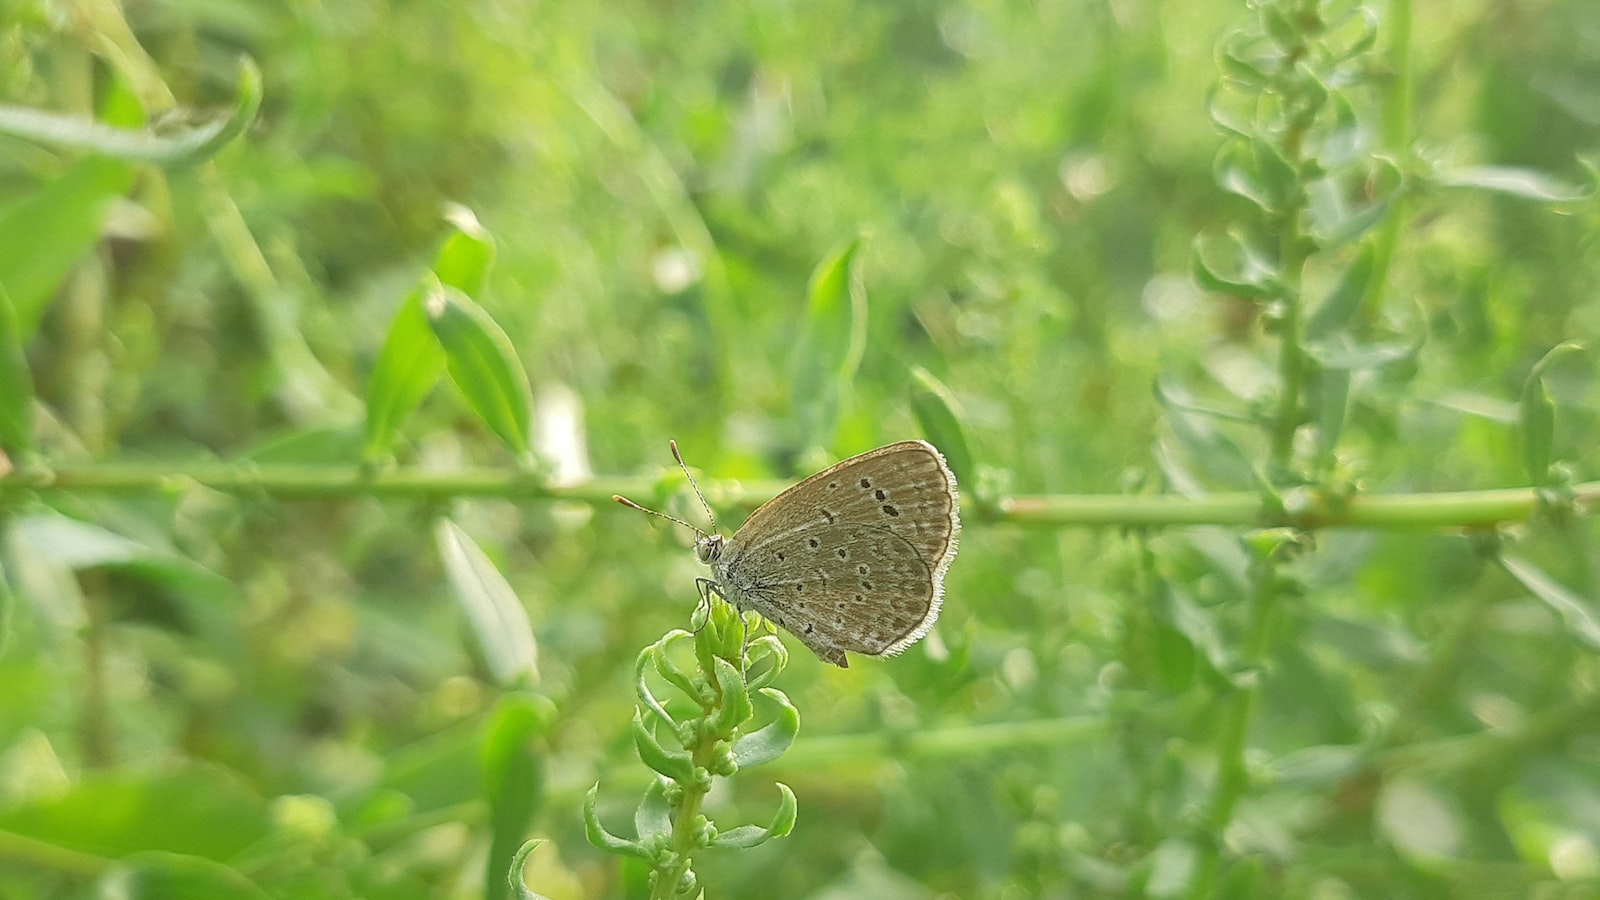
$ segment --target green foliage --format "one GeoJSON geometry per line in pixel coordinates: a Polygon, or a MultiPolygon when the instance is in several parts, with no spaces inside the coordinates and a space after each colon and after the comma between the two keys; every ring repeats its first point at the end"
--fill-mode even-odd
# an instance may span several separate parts
{"type": "Polygon", "coordinates": [[[1600,48],[1593,0],[1455,9],[1326,0],[1161,4],[844,4],[780,5],[20,4],[0,36],[0,896],[400,898],[709,896],[1584,897],[1600,890],[1600,539],[1596,109],[1600,48]],[[678,437],[723,525],[824,462],[915,435],[939,445],[960,481],[965,527],[938,625],[903,656],[837,670],[740,625],[721,603],[695,607],[693,554],[664,527],[609,503],[619,490],[703,525],[703,512],[659,450],[678,437]]]}
{"type": "Polygon", "coordinates": [[[697,616],[697,632],[673,631],[642,652],[635,666],[635,687],[640,703],[633,717],[634,746],[642,763],[655,772],[635,817],[637,839],[619,837],[606,830],[596,814],[599,785],[590,790],[583,810],[589,843],[610,853],[642,859],[651,866],[651,897],[695,896],[698,882],[691,864],[699,851],[714,848],[748,850],[793,831],[797,814],[797,798],[785,784],[777,783],[782,802],[768,826],[746,825],[724,830],[714,826],[700,810],[716,778],[731,778],[741,770],[774,761],[792,745],[799,731],[799,713],[782,692],[769,686],[787,666],[787,652],[772,634],[749,640],[747,625],[728,603],[708,601],[697,616]],[[686,672],[673,658],[673,647],[692,639],[696,669],[686,672]],[[652,672],[679,692],[667,704],[657,697],[649,683],[652,672]],[[666,746],[659,735],[664,728],[676,748],[666,746]],[[687,706],[687,711],[674,716],[668,705],[687,706]]]}

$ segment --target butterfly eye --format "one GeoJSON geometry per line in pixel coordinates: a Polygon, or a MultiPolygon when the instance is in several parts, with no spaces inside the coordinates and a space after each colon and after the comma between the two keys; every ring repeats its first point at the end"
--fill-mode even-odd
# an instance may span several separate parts
{"type": "Polygon", "coordinates": [[[723,544],[723,536],[713,534],[697,540],[695,549],[699,561],[706,564],[716,561],[721,555],[723,544]]]}

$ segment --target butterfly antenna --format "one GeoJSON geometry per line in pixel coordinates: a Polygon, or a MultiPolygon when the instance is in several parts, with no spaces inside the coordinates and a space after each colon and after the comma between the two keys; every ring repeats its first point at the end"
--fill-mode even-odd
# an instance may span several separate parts
{"type": "Polygon", "coordinates": [[[709,506],[692,474],[684,462],[675,440],[670,440],[669,444],[674,457],[690,483],[708,516],[714,533],[716,530],[716,523],[714,514],[709,506]]]}
{"type": "Polygon", "coordinates": [[[623,496],[614,494],[612,500],[622,505],[690,528],[702,536],[706,533],[693,524],[674,516],[645,507],[623,496]]]}

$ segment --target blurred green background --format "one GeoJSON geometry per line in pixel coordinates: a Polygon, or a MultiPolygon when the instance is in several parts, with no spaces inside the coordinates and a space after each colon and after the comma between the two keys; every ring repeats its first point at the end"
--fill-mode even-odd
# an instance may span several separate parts
{"type": "MultiPolygon", "coordinates": [[[[553,716],[524,751],[539,789],[527,883],[551,898],[644,896],[644,871],[585,842],[581,798],[599,780],[602,819],[623,829],[648,777],[629,740],[636,654],[691,615],[697,567],[684,535],[606,502],[229,496],[185,483],[185,468],[225,461],[346,469],[360,460],[365,384],[394,315],[435,257],[450,204],[470,209],[495,240],[497,260],[479,302],[505,330],[533,385],[535,433],[545,461],[662,490],[636,499],[692,515],[670,470],[669,437],[711,482],[792,480],[842,456],[922,433],[909,401],[919,366],[950,389],[971,455],[968,524],[936,631],[902,657],[836,670],[796,651],[781,683],[803,718],[789,753],[718,788],[707,809],[722,828],[770,817],[780,779],[800,800],[795,832],[749,852],[708,852],[695,866],[709,897],[1591,897],[1600,894],[1600,689],[1594,634],[1600,558],[1593,521],[1545,516],[1511,532],[1515,553],[1459,529],[1322,531],[1271,574],[1293,585],[1269,634],[1254,633],[1249,595],[1261,572],[1240,529],[1019,528],[981,506],[1004,495],[1156,493],[1193,472],[1198,490],[1259,490],[1267,441],[1249,422],[1273,393],[1278,345],[1254,303],[1201,291],[1189,274],[1197,235],[1225,233],[1256,213],[1212,174],[1223,138],[1209,114],[1223,36],[1254,21],[1245,5],[1219,2],[655,3],[8,2],[0,8],[0,101],[161,130],[229,105],[246,54],[265,78],[260,117],[208,163],[95,171],[88,199],[69,193],[96,158],[36,141],[0,137],[0,215],[36,247],[0,246],[0,284],[43,283],[36,328],[22,322],[39,459],[48,464],[142,463],[175,476],[140,492],[0,492],[8,594],[0,605],[0,897],[478,897],[494,890],[484,738],[505,696],[539,696],[553,716]],[[445,512],[489,554],[527,609],[539,653],[536,686],[501,688],[451,594],[432,525],[445,512]],[[829,418],[794,390],[812,270],[859,235],[856,283],[867,312],[859,367],[829,418]],[[1225,413],[1207,420],[1257,471],[1208,465],[1193,408],[1225,413]],[[1219,775],[1236,756],[1249,783],[1218,817],[1219,775]],[[1232,715],[1248,716],[1244,748],[1227,746],[1232,715]]],[[[1560,205],[1423,183],[1403,209],[1385,294],[1356,317],[1407,351],[1357,373],[1335,467],[1343,483],[1384,494],[1526,486],[1517,410],[1530,370],[1553,346],[1600,330],[1600,216],[1591,202],[1560,205]]],[[[1374,5],[1379,38],[1350,101],[1369,134],[1398,115],[1423,161],[1524,168],[1579,185],[1600,137],[1600,8],[1590,0],[1374,5]]],[[[516,462],[444,382],[405,425],[397,463],[441,473],[516,462]]],[[[1556,415],[1552,455],[1575,479],[1595,479],[1600,420],[1592,354],[1573,352],[1543,370],[1556,415]]]]}

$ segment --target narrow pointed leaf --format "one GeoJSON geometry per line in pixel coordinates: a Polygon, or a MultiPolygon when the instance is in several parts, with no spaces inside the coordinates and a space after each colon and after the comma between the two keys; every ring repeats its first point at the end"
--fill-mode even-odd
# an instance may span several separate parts
{"type": "Polygon", "coordinates": [[[714,726],[719,734],[729,734],[753,715],[747,687],[739,670],[728,660],[719,656],[713,658],[716,679],[722,695],[720,707],[717,711],[714,726]]]}
{"type": "Polygon", "coordinates": [[[820,443],[830,443],[843,397],[865,351],[866,297],[857,280],[855,261],[862,241],[858,237],[824,260],[815,268],[809,284],[807,307],[792,366],[791,403],[801,433],[820,443]]]}
{"type": "Polygon", "coordinates": [[[198,856],[158,851],[136,853],[119,861],[100,880],[104,896],[114,896],[128,900],[269,900],[271,895],[236,870],[215,861],[198,856]]]}
{"type": "Polygon", "coordinates": [[[975,485],[972,456],[958,410],[960,406],[953,393],[926,369],[915,367],[911,370],[910,405],[925,435],[943,454],[959,485],[975,485]]]}
{"type": "Polygon", "coordinates": [[[1332,454],[1337,447],[1346,419],[1349,405],[1350,371],[1346,369],[1322,369],[1317,372],[1312,388],[1315,405],[1314,417],[1318,453],[1326,457],[1332,454]]]}
{"type": "Polygon", "coordinates": [[[677,723],[650,689],[646,676],[646,671],[658,653],[662,652],[661,642],[642,651],[636,659],[635,670],[635,682],[636,692],[642,704],[666,726],[676,729],[677,723]]]}
{"type": "MultiPolygon", "coordinates": [[[[420,285],[403,304],[392,322],[369,379],[367,392],[364,455],[370,463],[390,453],[402,425],[435,385],[445,370],[446,359],[423,308],[423,298],[428,289],[420,285]]],[[[430,277],[424,282],[437,288],[437,283],[430,277]]]]}
{"type": "Polygon", "coordinates": [[[758,705],[772,709],[773,720],[758,730],[740,737],[733,745],[732,754],[734,762],[741,768],[756,766],[778,758],[793,744],[799,729],[799,712],[781,691],[764,687],[757,694],[763,700],[758,705]]]}
{"type": "Polygon", "coordinates": [[[1532,563],[1515,556],[1501,556],[1500,563],[1505,569],[1537,598],[1556,613],[1568,634],[1591,650],[1600,650],[1600,618],[1588,600],[1569,590],[1532,563]]]}
{"type": "Polygon", "coordinates": [[[537,650],[526,611],[507,581],[484,552],[464,531],[447,519],[441,519],[436,528],[435,537],[454,596],[465,613],[489,668],[497,683],[503,686],[538,683],[537,650]]]}
{"type": "Polygon", "coordinates": [[[1552,348],[1532,367],[1526,379],[1519,403],[1519,427],[1525,471],[1532,485],[1544,485],[1550,481],[1550,465],[1554,440],[1555,412],[1554,402],[1544,382],[1544,374],[1555,361],[1564,356],[1582,349],[1582,344],[1568,340],[1552,348]]]}
{"type": "Polygon", "coordinates": [[[583,811],[586,837],[592,846],[611,853],[633,857],[648,861],[653,859],[654,854],[639,842],[620,838],[607,831],[599,821],[596,809],[599,785],[597,782],[586,795],[583,811]]]}
{"type": "Polygon", "coordinates": [[[648,840],[652,835],[669,833],[672,827],[671,810],[666,798],[665,787],[666,781],[659,777],[652,780],[635,815],[636,832],[642,840],[648,840]]]}
{"type": "Polygon", "coordinates": [[[108,209],[132,186],[133,170],[129,163],[93,156],[80,161],[67,171],[0,212],[0,280],[0,285],[11,299],[18,342],[26,346],[35,332],[44,311],[69,273],[99,241],[108,209]]]}
{"type": "Polygon", "coordinates": [[[646,724],[641,713],[636,710],[632,721],[632,732],[636,749],[642,762],[655,771],[676,781],[687,781],[693,778],[694,767],[691,756],[687,751],[666,749],[658,740],[654,729],[646,724]]]}
{"type": "Polygon", "coordinates": [[[446,221],[453,227],[437,253],[432,269],[441,283],[456,288],[469,296],[480,295],[495,257],[495,246],[492,235],[480,223],[469,208],[456,206],[447,211],[446,221]]]}
{"type": "Polygon", "coordinates": [[[255,62],[243,56],[239,64],[239,85],[233,110],[226,116],[196,127],[163,133],[150,128],[134,129],[117,127],[82,117],[22,107],[0,105],[0,133],[59,148],[90,152],[123,161],[153,163],[170,166],[193,165],[204,162],[245,131],[254,120],[262,99],[262,76],[255,62]]]}
{"type": "Polygon", "coordinates": [[[1543,485],[1549,482],[1555,419],[1555,404],[1541,377],[1530,377],[1524,387],[1519,404],[1519,429],[1525,474],[1531,485],[1543,485]]]}
{"type": "Polygon", "coordinates": [[[700,700],[700,691],[694,680],[688,675],[673,661],[670,650],[671,644],[691,635],[678,628],[650,648],[656,670],[661,677],[688,697],[697,702],[700,700]]]}
{"type": "Polygon", "coordinates": [[[1532,169],[1500,166],[1482,166],[1444,170],[1435,175],[1435,182],[1444,187],[1476,189],[1539,202],[1580,202],[1595,195],[1594,187],[1579,188],[1532,169]]]}
{"type": "Polygon", "coordinates": [[[781,794],[780,807],[770,824],[764,828],[752,825],[741,826],[718,834],[714,843],[716,847],[734,849],[750,849],[773,838],[786,836],[793,830],[797,816],[797,803],[793,793],[786,784],[775,783],[781,794]]]}
{"type": "Polygon", "coordinates": [[[524,462],[529,461],[532,390],[527,376],[507,335],[482,307],[457,288],[444,286],[425,297],[424,310],[446,357],[447,371],[474,413],[524,462]]]}
{"type": "Polygon", "coordinates": [[[540,839],[530,839],[523,844],[513,857],[507,873],[507,883],[518,900],[548,900],[548,898],[529,889],[525,884],[524,871],[528,857],[547,841],[540,839]]]}
{"type": "Polygon", "coordinates": [[[518,844],[522,841],[542,798],[544,783],[544,756],[536,749],[535,740],[554,718],[550,701],[537,695],[512,693],[502,697],[489,721],[479,754],[483,775],[484,796],[490,810],[491,844],[487,864],[485,898],[495,900],[506,895],[502,874],[509,868],[520,871],[513,861],[518,844]]]}
{"type": "Polygon", "coordinates": [[[1363,298],[1367,295],[1375,269],[1376,252],[1372,246],[1366,246],[1360,253],[1345,269],[1338,282],[1307,320],[1305,332],[1308,339],[1322,338],[1346,327],[1358,309],[1363,298]]]}
{"type": "Polygon", "coordinates": [[[1192,275],[1202,288],[1247,298],[1259,298],[1275,296],[1281,291],[1277,272],[1268,261],[1235,236],[1223,238],[1202,236],[1195,241],[1192,259],[1192,275]]]}
{"type": "Polygon", "coordinates": [[[23,345],[16,321],[15,314],[4,286],[0,284],[0,474],[4,474],[8,459],[13,466],[32,448],[32,413],[34,389],[23,345]]]}

